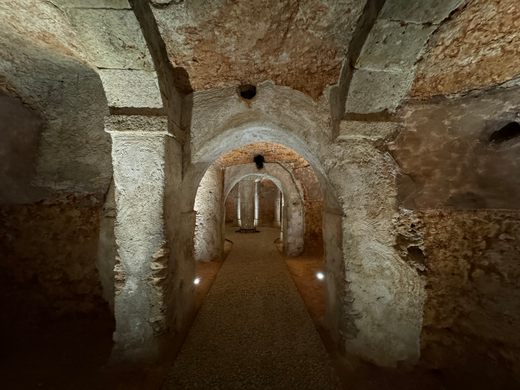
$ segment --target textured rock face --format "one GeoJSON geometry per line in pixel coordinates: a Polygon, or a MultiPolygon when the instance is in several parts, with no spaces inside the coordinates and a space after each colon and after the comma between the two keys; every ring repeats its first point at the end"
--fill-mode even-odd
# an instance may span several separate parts
{"type": "Polygon", "coordinates": [[[451,94],[489,86],[504,82],[516,77],[520,74],[520,61],[518,55],[520,48],[520,3],[516,0],[474,0],[447,22],[434,34],[426,54],[419,68],[411,94],[416,97],[427,97],[435,95],[451,94]]]}
{"type": "Polygon", "coordinates": [[[221,209],[223,184],[223,173],[221,167],[216,164],[210,167],[200,182],[195,199],[194,210],[196,213],[196,223],[194,235],[194,257],[196,261],[211,261],[220,259],[221,255],[223,251],[222,232],[221,209]]]}
{"type": "Polygon", "coordinates": [[[426,104],[410,105],[404,111],[404,128],[392,146],[392,152],[403,173],[409,176],[400,184],[400,196],[405,207],[431,208],[444,207],[463,209],[488,208],[518,208],[517,194],[520,190],[520,182],[517,176],[510,173],[519,171],[520,163],[518,157],[519,139],[515,138],[501,143],[490,142],[490,135],[508,123],[517,120],[517,113],[520,108],[520,99],[518,95],[518,87],[487,92],[479,95],[438,101],[426,104]]]}
{"type": "Polygon", "coordinates": [[[48,309],[61,313],[91,312],[105,309],[96,263],[101,203],[99,198],[89,195],[76,197],[70,196],[65,199],[56,199],[34,204],[4,205],[0,206],[0,252],[2,256],[0,266],[2,277],[6,278],[2,284],[2,293],[11,297],[10,305],[29,303],[29,308],[36,303],[40,310],[48,309]]]}
{"type": "Polygon", "coordinates": [[[76,34],[68,22],[67,18],[64,13],[60,12],[51,2],[37,1],[21,1],[5,0],[0,5],[0,13],[4,24],[2,32],[4,34],[11,30],[18,34],[23,36],[28,41],[37,42],[41,47],[54,50],[61,54],[78,56],[81,55],[82,49],[76,38],[76,34]]]}
{"type": "Polygon", "coordinates": [[[260,142],[258,143],[252,144],[240,147],[220,157],[218,163],[225,167],[235,165],[253,163],[253,156],[260,154],[264,156],[266,163],[272,162],[276,162],[288,164],[294,169],[308,166],[309,165],[307,161],[297,153],[291,149],[282,145],[264,142],[260,142]]]}
{"type": "Polygon", "coordinates": [[[259,206],[259,226],[266,226],[268,227],[277,226],[276,212],[277,208],[276,207],[275,202],[279,202],[279,191],[277,186],[270,180],[265,179],[260,181],[258,190],[259,206]]]}
{"type": "Polygon", "coordinates": [[[38,143],[44,123],[37,113],[27,107],[18,99],[0,92],[0,180],[3,189],[0,194],[0,202],[5,203],[20,203],[28,200],[28,193],[36,168],[36,161],[38,154],[38,143]]]}
{"type": "MultiPolygon", "coordinates": [[[[236,149],[219,160],[225,166],[250,163],[255,154],[264,154],[267,163],[281,162],[304,190],[306,239],[321,236],[323,208],[331,320],[351,352],[384,366],[418,359],[426,281],[428,293],[422,351],[440,351],[443,343],[462,347],[469,340],[486,346],[502,342],[489,353],[509,364],[518,359],[519,342],[512,329],[518,325],[518,216],[513,212],[468,210],[478,208],[518,208],[518,139],[490,143],[491,134],[508,122],[517,121],[520,102],[514,80],[507,87],[456,98],[438,98],[401,107],[414,80],[417,61],[428,46],[412,89],[412,97],[427,98],[492,86],[518,77],[519,7],[515,0],[469,1],[449,19],[449,14],[463,3],[459,0],[420,2],[387,0],[359,52],[345,107],[352,120],[341,122],[337,139],[331,135],[329,106],[320,97],[327,86],[337,82],[345,52],[365,1],[341,0],[173,1],[153,0],[153,10],[173,65],[185,67],[197,92],[190,96],[194,106],[185,115],[191,119],[190,142],[182,148],[166,135],[166,117],[113,117],[109,126],[121,127],[113,150],[119,209],[117,232],[120,247],[115,284],[120,349],[157,348],[157,338],[170,329],[179,329],[191,300],[193,229],[195,221],[192,205],[200,173],[220,155],[236,149]],[[398,253],[392,219],[398,214],[398,194],[403,206],[419,209],[444,208],[447,212],[423,212],[424,234],[415,238],[414,250],[398,253]],[[237,84],[257,83],[257,96],[248,101],[237,94],[237,84]],[[362,122],[371,115],[378,120],[393,111],[402,123],[362,122]],[[386,143],[400,132],[391,149],[399,168],[386,152],[386,143]],[[496,337],[493,323],[505,330],[496,337]],[[401,168],[399,194],[395,177],[401,168]]],[[[101,196],[110,181],[109,141],[102,128],[107,107],[156,114],[164,112],[158,86],[165,76],[156,71],[138,20],[126,0],[63,0],[22,2],[11,0],[0,4],[5,27],[0,33],[0,133],[1,180],[5,188],[0,197],[20,203],[42,198],[40,191],[91,192],[101,196]],[[101,68],[98,74],[85,60],[101,68]]],[[[21,268],[18,276],[28,282],[37,273],[44,292],[60,301],[89,295],[88,304],[101,296],[91,255],[95,253],[101,201],[83,209],[73,197],[69,204],[4,205],[7,240],[1,242],[12,269],[21,258],[32,266],[28,277],[21,268]],[[63,257],[77,258],[81,269],[63,257]]],[[[100,236],[112,241],[112,221],[107,219],[100,236]]],[[[113,259],[113,247],[106,246],[106,257],[113,259]]],[[[112,263],[105,262],[102,269],[112,269],[112,263]]]]}
{"type": "Polygon", "coordinates": [[[353,28],[366,1],[294,0],[266,0],[250,2],[234,2],[222,0],[184,2],[153,10],[168,48],[170,59],[176,65],[185,67],[190,75],[193,88],[197,90],[271,80],[280,85],[285,85],[304,92],[316,98],[321,95],[326,86],[337,82],[344,54],[352,35],[353,28]]]}
{"type": "Polygon", "coordinates": [[[409,260],[421,266],[423,276],[426,280],[427,295],[422,336],[422,348],[425,359],[431,364],[443,368],[452,367],[478,368],[491,373],[499,367],[509,367],[520,379],[520,338],[517,330],[520,319],[520,254],[518,244],[520,240],[520,216],[518,211],[496,210],[475,210],[461,211],[430,210],[418,212],[402,219],[403,225],[412,237],[409,260]]]}
{"type": "MultiPolygon", "coordinates": [[[[12,94],[17,95],[39,115],[43,122],[36,155],[36,172],[31,181],[33,185],[42,187],[49,191],[92,192],[105,192],[110,181],[110,148],[109,139],[103,130],[103,117],[107,112],[106,101],[99,76],[84,60],[76,36],[63,13],[48,2],[29,2],[22,7],[20,2],[8,1],[0,4],[0,13],[7,22],[0,33],[0,45],[4,48],[0,52],[0,84],[12,94]]],[[[14,117],[2,122],[9,133],[19,128],[19,121],[14,117]]],[[[30,198],[29,189],[25,188],[20,197],[30,198]]]]}
{"type": "Polygon", "coordinates": [[[116,211],[115,235],[118,246],[117,259],[115,270],[115,307],[116,329],[114,336],[118,355],[138,359],[155,357],[159,349],[158,336],[165,333],[165,329],[173,319],[166,316],[167,286],[171,274],[167,267],[170,252],[165,225],[165,190],[167,183],[165,171],[165,156],[167,148],[166,122],[157,117],[149,121],[156,131],[151,130],[145,135],[128,131],[137,117],[128,117],[123,121],[106,123],[111,131],[113,145],[112,154],[113,158],[116,211]],[[136,297],[135,290],[140,292],[136,297]]]}

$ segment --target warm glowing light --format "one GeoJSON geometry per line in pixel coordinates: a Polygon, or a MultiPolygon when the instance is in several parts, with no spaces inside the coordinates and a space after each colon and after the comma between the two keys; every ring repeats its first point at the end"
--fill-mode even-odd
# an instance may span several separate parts
{"type": "Polygon", "coordinates": [[[316,274],[316,278],[319,280],[324,280],[325,276],[323,272],[317,272],[316,274]]]}
{"type": "Polygon", "coordinates": [[[197,277],[195,278],[193,283],[196,285],[199,285],[201,280],[201,278],[199,277],[197,277]]]}

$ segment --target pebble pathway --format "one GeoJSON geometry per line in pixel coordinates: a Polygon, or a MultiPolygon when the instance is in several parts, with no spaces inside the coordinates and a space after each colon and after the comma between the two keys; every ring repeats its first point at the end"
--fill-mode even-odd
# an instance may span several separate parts
{"type": "Polygon", "coordinates": [[[231,252],[219,272],[198,314],[163,388],[176,390],[185,389],[231,390],[238,389],[307,389],[320,390],[337,389],[339,383],[332,368],[332,364],[300,296],[291,278],[284,260],[273,243],[279,232],[275,229],[262,228],[261,233],[241,234],[230,231],[226,237],[234,243],[231,252]]]}

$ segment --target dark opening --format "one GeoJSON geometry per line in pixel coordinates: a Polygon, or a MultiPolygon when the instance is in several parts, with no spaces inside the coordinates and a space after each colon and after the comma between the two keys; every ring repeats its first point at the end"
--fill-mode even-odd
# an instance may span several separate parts
{"type": "Polygon", "coordinates": [[[505,142],[520,136],[520,124],[516,122],[510,122],[498,130],[492,133],[489,138],[489,142],[497,144],[505,142]]]}
{"type": "Polygon", "coordinates": [[[263,155],[255,155],[253,159],[256,165],[259,170],[263,168],[265,160],[263,155]]]}
{"type": "Polygon", "coordinates": [[[419,246],[412,245],[407,248],[407,260],[411,262],[414,267],[416,268],[419,273],[422,273],[426,271],[425,255],[421,248],[417,247],[419,246]]]}
{"type": "Polygon", "coordinates": [[[238,87],[238,90],[241,97],[247,100],[249,100],[253,99],[256,95],[256,86],[249,84],[245,84],[238,87]]]}

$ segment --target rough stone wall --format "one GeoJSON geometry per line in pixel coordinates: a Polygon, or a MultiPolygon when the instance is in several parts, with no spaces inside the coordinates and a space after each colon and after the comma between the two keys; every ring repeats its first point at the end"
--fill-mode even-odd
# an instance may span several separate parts
{"type": "Polygon", "coordinates": [[[520,108],[519,87],[510,87],[464,96],[453,99],[439,99],[427,103],[411,104],[403,109],[404,127],[391,147],[393,155],[401,168],[400,195],[402,204],[408,208],[432,208],[445,207],[459,209],[492,208],[518,208],[517,194],[520,190],[520,180],[517,175],[510,173],[520,170],[520,162],[518,158],[519,137],[500,143],[490,142],[490,135],[509,122],[518,120],[517,113],[520,108]]]}
{"type": "Polygon", "coordinates": [[[238,186],[234,186],[228,195],[225,204],[225,223],[237,223],[238,219],[237,212],[237,204],[238,190],[238,186]]]}
{"type": "Polygon", "coordinates": [[[275,202],[277,201],[279,192],[278,188],[272,181],[268,180],[261,180],[259,188],[259,222],[260,226],[275,226],[275,202]]]}
{"type": "MultiPolygon", "coordinates": [[[[397,202],[396,165],[390,155],[365,140],[353,140],[337,145],[335,156],[338,162],[329,170],[329,176],[341,197],[343,209],[339,217],[341,221],[341,244],[342,254],[339,261],[328,262],[328,268],[336,267],[330,277],[334,279],[337,298],[335,302],[340,306],[335,309],[340,311],[338,329],[345,343],[346,351],[383,366],[395,366],[398,362],[411,365],[420,358],[420,335],[422,327],[423,307],[425,297],[424,283],[417,271],[401,257],[394,247],[396,234],[392,221],[398,213],[397,202]]],[[[326,216],[327,223],[333,223],[337,219],[327,211],[326,216]]]]}
{"type": "Polygon", "coordinates": [[[103,295],[105,299],[109,304],[113,311],[115,288],[114,269],[116,261],[117,251],[117,247],[114,230],[115,225],[116,211],[114,188],[114,184],[112,182],[105,198],[101,213],[99,225],[99,236],[97,258],[96,264],[99,271],[99,276],[101,284],[103,288],[103,295]]]}
{"type": "Polygon", "coordinates": [[[323,205],[323,198],[319,183],[314,172],[308,164],[306,166],[298,167],[293,170],[295,178],[301,183],[304,193],[305,227],[305,243],[306,249],[322,249],[323,245],[322,223],[323,205]]]}
{"type": "Polygon", "coordinates": [[[440,368],[458,367],[464,369],[471,367],[491,371],[497,366],[513,371],[520,379],[520,338],[518,331],[520,323],[520,214],[517,210],[425,210],[401,214],[401,244],[400,248],[408,259],[420,272],[426,283],[427,296],[424,313],[424,325],[422,333],[422,356],[430,364],[440,368]]]}
{"type": "Polygon", "coordinates": [[[0,88],[0,179],[2,186],[0,194],[0,203],[22,203],[32,200],[33,196],[28,191],[31,186],[31,181],[35,174],[38,155],[38,145],[44,122],[36,111],[32,110],[23,104],[21,100],[15,97],[2,93],[0,88]]]}
{"type": "MultiPolygon", "coordinates": [[[[7,1],[0,4],[0,10],[6,22],[0,34],[0,45],[5,49],[0,52],[0,89],[21,98],[44,122],[37,140],[33,141],[35,168],[30,185],[23,189],[27,198],[30,194],[34,200],[41,199],[41,191],[36,191],[33,187],[39,187],[49,191],[103,193],[107,190],[111,175],[109,137],[103,132],[103,118],[108,111],[103,89],[99,75],[85,60],[80,44],[67,19],[61,11],[48,2],[28,2],[24,5],[15,1],[7,1]]],[[[19,128],[18,120],[1,122],[9,133],[19,128]]]]}
{"type": "Polygon", "coordinates": [[[230,152],[218,158],[218,160],[221,165],[225,167],[235,165],[245,164],[253,162],[253,157],[259,154],[263,155],[266,163],[275,162],[287,165],[294,169],[309,166],[308,162],[301,156],[293,150],[289,148],[279,144],[267,142],[259,142],[234,149],[230,152]]]}
{"type": "Polygon", "coordinates": [[[12,315],[24,311],[28,318],[36,314],[48,315],[63,313],[90,313],[108,309],[105,300],[110,301],[112,295],[106,284],[100,284],[100,278],[110,275],[110,265],[97,262],[101,207],[111,178],[110,141],[103,127],[103,117],[108,111],[101,81],[95,70],[88,63],[82,47],[65,14],[51,2],[6,0],[0,3],[0,13],[3,24],[0,33],[0,163],[0,196],[1,296],[8,297],[12,315]]]}
{"type": "Polygon", "coordinates": [[[520,75],[518,53],[520,49],[520,4],[515,0],[474,0],[467,2],[465,7],[460,10],[435,33],[428,46],[426,55],[420,64],[412,90],[412,97],[426,97],[464,92],[470,90],[491,86],[505,82],[520,75]]]}
{"type": "Polygon", "coordinates": [[[265,0],[244,3],[219,0],[213,0],[202,3],[179,2],[153,9],[172,62],[187,69],[195,90],[200,90],[240,84],[244,82],[255,83],[270,79],[281,85],[286,85],[306,93],[315,98],[319,97],[326,86],[336,82],[341,68],[344,52],[352,36],[353,28],[366,1],[342,0],[338,1],[324,0],[317,1],[265,0]]]}
{"type": "Polygon", "coordinates": [[[223,175],[222,168],[217,164],[210,167],[206,172],[199,185],[195,199],[194,209],[196,213],[196,223],[194,235],[194,255],[196,261],[210,261],[220,259],[223,249],[222,244],[222,225],[221,216],[223,181],[223,175]]]}
{"type": "Polygon", "coordinates": [[[70,196],[28,204],[4,205],[0,206],[0,251],[2,259],[0,263],[0,272],[3,276],[2,295],[11,297],[13,302],[28,304],[27,309],[37,307],[41,310],[46,310],[59,313],[90,312],[106,309],[96,263],[98,246],[99,224],[102,201],[97,195],[70,196]]]}

